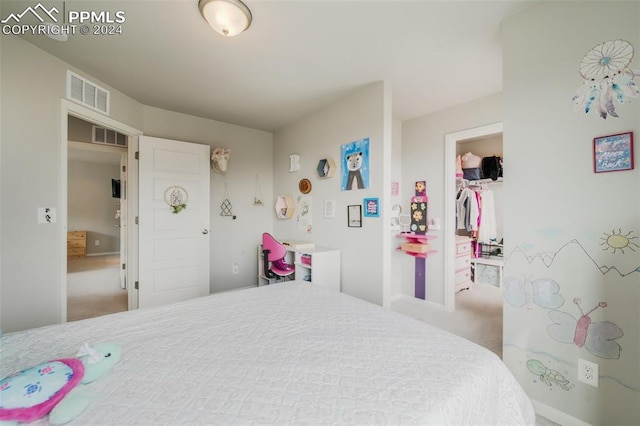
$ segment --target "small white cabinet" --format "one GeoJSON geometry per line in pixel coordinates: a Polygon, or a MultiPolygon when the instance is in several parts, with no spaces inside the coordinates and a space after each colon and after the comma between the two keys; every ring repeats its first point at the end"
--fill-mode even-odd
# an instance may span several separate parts
{"type": "MultiPolygon", "coordinates": [[[[295,264],[295,279],[299,281],[308,281],[314,284],[325,286],[336,291],[341,291],[341,255],[340,250],[321,247],[316,247],[312,249],[290,249],[287,251],[286,262],[295,264]]],[[[263,266],[263,258],[260,244],[258,247],[258,285],[265,285],[281,281],[283,279],[269,279],[264,275],[263,266]]]]}
{"type": "Polygon", "coordinates": [[[501,288],[503,283],[503,267],[504,263],[503,259],[479,258],[475,258],[471,260],[473,272],[473,282],[477,284],[483,284],[495,286],[501,288]]]}

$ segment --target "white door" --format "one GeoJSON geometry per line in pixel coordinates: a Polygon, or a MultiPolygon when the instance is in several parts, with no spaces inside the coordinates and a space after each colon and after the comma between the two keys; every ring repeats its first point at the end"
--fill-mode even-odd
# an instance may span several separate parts
{"type": "Polygon", "coordinates": [[[151,137],[140,136],[139,144],[139,308],[156,306],[209,294],[209,251],[210,195],[209,146],[151,137]]]}
{"type": "Polygon", "coordinates": [[[118,225],[120,232],[120,285],[122,289],[127,289],[126,273],[127,261],[127,219],[126,215],[127,209],[127,171],[126,167],[127,163],[127,153],[121,155],[120,170],[120,205],[117,213],[118,219],[117,225],[118,225]]]}

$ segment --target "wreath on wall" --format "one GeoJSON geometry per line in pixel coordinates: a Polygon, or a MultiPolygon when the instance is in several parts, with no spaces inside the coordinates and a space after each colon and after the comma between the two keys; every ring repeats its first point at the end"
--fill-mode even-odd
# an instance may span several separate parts
{"type": "Polygon", "coordinates": [[[188,195],[187,191],[183,188],[179,186],[171,186],[165,190],[164,197],[165,201],[172,208],[172,213],[176,214],[187,208],[187,205],[188,195]]]}

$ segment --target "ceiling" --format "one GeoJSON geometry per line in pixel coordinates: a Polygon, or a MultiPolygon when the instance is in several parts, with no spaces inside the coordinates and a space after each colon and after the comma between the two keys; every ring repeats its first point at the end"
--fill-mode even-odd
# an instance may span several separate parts
{"type": "MultiPolygon", "coordinates": [[[[505,17],[527,6],[531,1],[424,1],[244,0],[254,16],[251,27],[237,37],[225,38],[210,28],[199,12],[197,0],[77,1],[66,0],[64,10],[125,11],[121,35],[72,35],[63,43],[44,36],[24,36],[27,40],[140,102],[147,105],[262,130],[273,131],[329,104],[354,89],[379,80],[388,80],[392,89],[393,118],[406,120],[498,92],[502,89],[500,24],[505,17]]],[[[14,2],[2,0],[2,17],[13,11],[19,12],[36,0],[14,2]]]]}

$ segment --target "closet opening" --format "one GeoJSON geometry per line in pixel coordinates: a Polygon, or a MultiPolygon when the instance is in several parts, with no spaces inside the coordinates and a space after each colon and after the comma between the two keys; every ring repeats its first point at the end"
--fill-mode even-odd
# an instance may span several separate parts
{"type": "Polygon", "coordinates": [[[502,206],[503,202],[503,148],[502,133],[457,141],[456,146],[456,216],[455,220],[456,256],[456,266],[455,291],[471,290],[475,284],[484,284],[502,289],[504,243],[502,206]]]}
{"type": "Polygon", "coordinates": [[[502,290],[504,255],[503,210],[503,145],[502,122],[446,135],[445,140],[445,208],[444,231],[445,281],[444,301],[446,310],[459,312],[464,316],[466,312],[473,313],[474,325],[482,335],[481,340],[501,354],[502,340],[502,290]]]}
{"type": "Polygon", "coordinates": [[[468,291],[471,295],[475,286],[491,286],[500,297],[501,303],[502,258],[498,256],[503,250],[499,244],[504,242],[501,201],[503,177],[495,176],[496,180],[482,177],[482,158],[487,157],[503,157],[502,122],[488,125],[445,135],[445,212],[443,233],[449,237],[444,239],[444,254],[445,258],[444,279],[444,303],[446,310],[455,311],[456,295],[463,291],[468,291]],[[489,237],[484,245],[478,243],[479,229],[466,230],[466,226],[458,231],[457,211],[458,195],[462,187],[489,190],[493,193],[494,203],[495,232],[489,237]],[[477,169],[468,171],[467,180],[465,177],[461,158],[467,154],[472,154],[467,156],[464,168],[477,169]]]}

